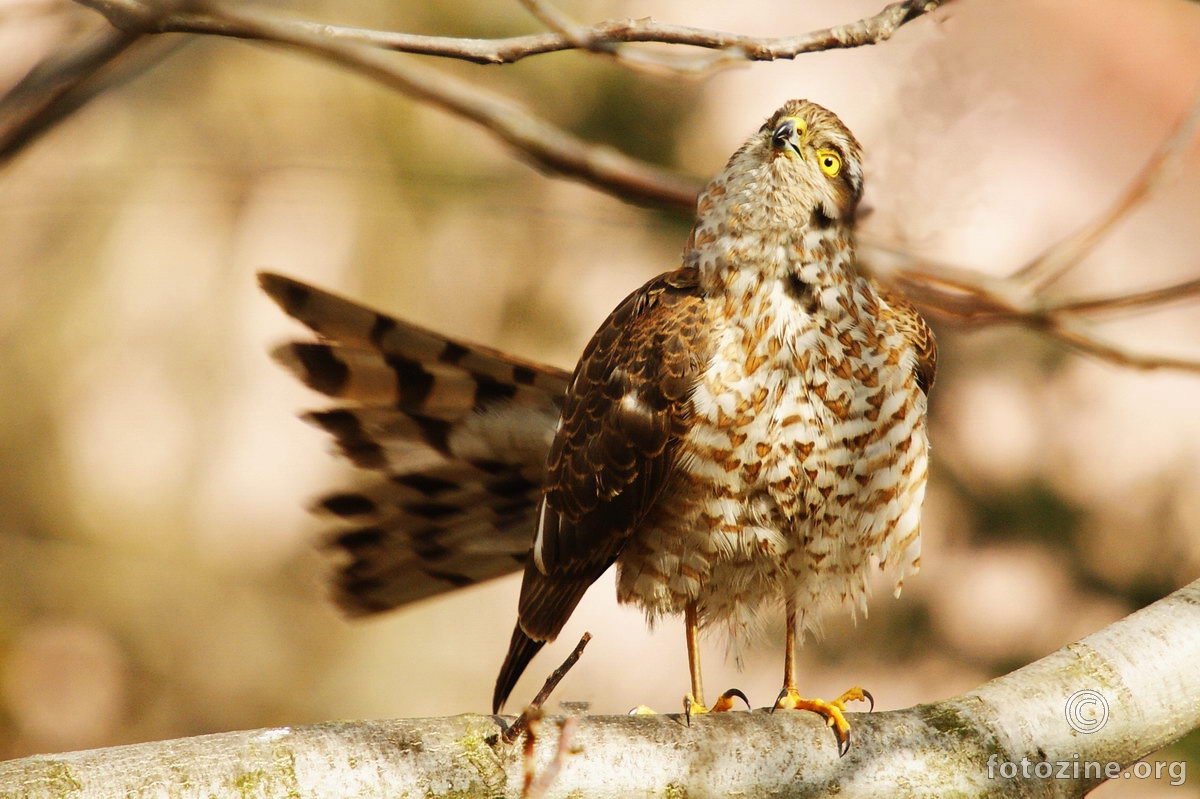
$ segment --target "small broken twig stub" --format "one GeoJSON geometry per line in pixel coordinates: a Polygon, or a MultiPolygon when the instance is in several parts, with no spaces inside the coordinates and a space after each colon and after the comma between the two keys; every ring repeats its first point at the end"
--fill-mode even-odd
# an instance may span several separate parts
{"type": "Polygon", "coordinates": [[[542,706],[557,686],[575,664],[591,639],[590,633],[584,632],[575,648],[558,668],[548,677],[542,688],[530,704],[521,714],[514,723],[505,730],[502,736],[503,743],[510,744],[518,738],[523,731],[527,729],[532,719],[542,716],[542,706]]]}

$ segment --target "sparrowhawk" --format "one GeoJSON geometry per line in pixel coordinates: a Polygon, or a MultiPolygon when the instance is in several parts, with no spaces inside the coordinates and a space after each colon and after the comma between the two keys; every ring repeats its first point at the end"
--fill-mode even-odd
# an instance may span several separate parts
{"type": "MultiPolygon", "coordinates": [[[[720,625],[736,636],[772,607],[782,606],[787,617],[784,686],[775,706],[815,710],[834,726],[841,748],[849,744],[843,702],[864,696],[855,688],[833,702],[803,699],[796,692],[793,655],[797,637],[833,605],[866,606],[868,571],[874,563],[895,573],[896,586],[919,565],[919,520],[927,474],[926,395],[934,380],[936,349],[932,333],[910,304],[858,272],[853,229],[863,183],[861,146],[836,116],[812,102],[790,100],[745,142],[699,196],[696,221],[678,269],[652,279],[621,302],[593,336],[572,374],[432,333],[283,277],[262,275],[263,286],[288,312],[322,336],[323,343],[288,343],[276,355],[312,387],[345,403],[307,417],[331,433],[350,460],[387,477],[371,489],[328,496],[319,507],[353,524],[331,539],[348,556],[337,578],[338,599],[351,612],[370,613],[524,567],[517,622],[496,686],[493,708],[497,713],[532,657],[558,634],[588,587],[615,562],[619,601],[641,605],[649,618],[683,614],[691,674],[690,713],[705,711],[697,646],[699,628],[720,625]]],[[[729,691],[712,709],[727,709],[729,691]]]]}

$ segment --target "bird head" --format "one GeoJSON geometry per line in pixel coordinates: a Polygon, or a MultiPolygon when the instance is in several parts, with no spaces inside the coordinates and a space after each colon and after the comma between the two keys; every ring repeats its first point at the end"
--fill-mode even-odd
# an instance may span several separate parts
{"type": "Polygon", "coordinates": [[[748,202],[764,211],[763,218],[775,219],[792,228],[807,226],[827,227],[832,223],[851,224],[862,193],[863,183],[861,147],[845,126],[831,111],[806,100],[793,100],[784,104],[738,149],[713,185],[722,184],[724,194],[741,202],[748,202]]]}

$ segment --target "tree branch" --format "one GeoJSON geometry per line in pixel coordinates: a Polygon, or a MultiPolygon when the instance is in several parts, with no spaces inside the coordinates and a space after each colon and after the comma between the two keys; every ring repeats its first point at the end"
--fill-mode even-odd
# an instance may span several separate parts
{"type": "Polygon", "coordinates": [[[116,29],[95,32],[81,43],[53,54],[37,65],[0,100],[0,163],[6,162],[46,131],[79,109],[96,96],[135,77],[158,63],[186,43],[185,39],[151,39],[116,29]]]}
{"type": "MultiPolygon", "coordinates": [[[[534,115],[518,103],[438,71],[395,59],[386,53],[327,37],[249,6],[230,7],[207,4],[206,17],[220,34],[264,41],[292,47],[354,71],[414,98],[480,125],[538,166],[597,186],[618,187],[625,198],[691,210],[698,187],[696,182],[622,154],[612,148],[588,144],[534,115]]],[[[134,14],[146,11],[142,3],[103,0],[79,0],[107,14],[114,25],[134,28],[154,24],[134,14]]]]}
{"type": "MultiPolygon", "coordinates": [[[[617,43],[662,43],[726,51],[741,60],[762,61],[793,58],[804,53],[872,45],[890,38],[900,27],[951,0],[905,0],[891,3],[875,15],[833,27],[789,37],[756,37],[735,33],[662,23],[651,18],[607,20],[587,27],[567,25],[567,19],[536,0],[532,5],[539,19],[551,28],[550,32],[498,39],[482,39],[421,35],[277,18],[273,19],[293,36],[312,36],[392,51],[459,59],[481,64],[509,64],[531,56],[583,48],[597,52],[612,52],[617,43]]],[[[254,29],[243,27],[230,17],[227,7],[205,3],[171,4],[157,0],[77,0],[107,17],[116,27],[142,33],[185,32],[260,39],[254,29]]]]}
{"type": "Polygon", "coordinates": [[[1129,310],[1140,310],[1144,308],[1192,299],[1200,295],[1200,278],[1195,278],[1158,288],[1094,298],[1061,300],[1051,303],[1052,310],[1077,313],[1096,312],[1115,312],[1129,310]]]}
{"type": "MultiPolygon", "coordinates": [[[[532,754],[535,771],[560,768],[551,786],[540,785],[537,795],[607,797],[760,795],[870,797],[963,796],[1076,797],[1200,724],[1200,584],[1199,580],[1152,605],[1045,658],[955,698],[898,711],[851,715],[855,743],[846,758],[837,758],[834,738],[815,715],[803,712],[707,714],[685,725],[680,715],[581,717],[571,734],[572,755],[560,741],[560,725],[543,723],[532,754]]],[[[162,795],[308,797],[360,795],[486,797],[521,795],[526,765],[521,746],[501,743],[502,721],[494,716],[465,715],[441,719],[347,722],[222,734],[57,755],[35,756],[0,764],[0,782],[28,797],[72,796],[81,799],[153,792],[162,795]]]]}
{"type": "MultiPolygon", "coordinates": [[[[420,37],[438,40],[437,53],[417,48],[407,35],[344,28],[282,18],[260,9],[216,3],[176,4],[138,0],[78,0],[104,15],[115,27],[130,34],[177,32],[203,33],[269,42],[293,47],[355,71],[421,101],[481,125],[538,166],[585,182],[628,200],[657,203],[691,212],[701,183],[626,156],[611,148],[589,144],[542,120],[517,103],[436,71],[388,58],[378,47],[441,55],[477,53],[478,40],[420,37]]],[[[891,4],[874,17],[789,39],[764,39],[656,23],[652,20],[624,21],[579,32],[571,37],[555,32],[560,41],[553,49],[571,49],[584,39],[590,49],[597,49],[601,42],[652,41],[727,49],[744,49],[753,60],[792,57],[802,52],[869,44],[889,37],[898,27],[938,6],[939,2],[909,1],[891,4]]],[[[521,51],[502,44],[510,62],[521,51]]]]}
{"type": "Polygon", "coordinates": [[[1059,279],[1076,266],[1100,243],[1117,224],[1150,195],[1153,190],[1177,170],[1191,142],[1200,130],[1200,94],[1189,112],[1177,126],[1171,136],[1161,144],[1112,207],[1076,232],[1048,249],[1012,275],[1032,287],[1043,288],[1059,279]]]}
{"type": "MultiPolygon", "coordinates": [[[[623,199],[659,204],[691,213],[701,182],[626,156],[611,148],[588,143],[545,121],[518,103],[442,73],[388,57],[382,48],[494,61],[499,52],[509,61],[540,52],[578,48],[614,54],[618,43],[654,41],[720,50],[747,60],[789,58],[804,52],[874,43],[887,38],[903,24],[939,6],[939,2],[897,2],[862,20],[796,37],[762,38],[662,24],[649,20],[611,22],[578,28],[542,0],[521,0],[545,22],[559,29],[550,34],[487,42],[441,37],[417,37],[282,19],[263,10],[212,2],[175,3],[147,0],[77,0],[103,13],[122,33],[114,33],[107,49],[67,61],[56,82],[65,87],[81,81],[146,32],[184,31],[266,41],[292,47],[350,69],[423,102],[478,124],[538,167],[578,180],[623,199]]],[[[932,314],[964,323],[1013,323],[1035,328],[1083,352],[1129,367],[1200,370],[1199,359],[1139,353],[1098,336],[1086,314],[1122,309],[1141,309],[1200,293],[1193,279],[1169,287],[1103,298],[1059,300],[1046,296],[1045,287],[1074,267],[1126,216],[1175,170],[1200,126],[1200,97],[1187,116],[1110,209],[1006,278],[993,278],[891,251],[879,242],[863,241],[863,261],[884,280],[897,285],[932,314]]],[[[38,131],[57,120],[55,107],[70,107],[49,81],[45,99],[36,94],[35,103],[47,102],[51,113],[22,113],[20,100],[31,95],[23,84],[0,104],[0,157],[9,156],[30,138],[24,131],[38,131]]]]}
{"type": "Polygon", "coordinates": [[[1200,359],[1137,352],[1119,343],[1108,341],[1098,334],[1088,314],[1144,309],[1200,296],[1200,278],[1192,278],[1165,287],[1096,298],[1059,299],[1049,295],[1047,287],[1073,269],[1123,220],[1178,169],[1189,146],[1200,131],[1200,93],[1186,114],[1112,206],[1008,276],[997,278],[916,258],[883,246],[867,251],[866,258],[884,280],[898,285],[925,309],[964,323],[1015,323],[1038,329],[1075,349],[1119,365],[1142,369],[1168,368],[1200,373],[1200,359]]]}

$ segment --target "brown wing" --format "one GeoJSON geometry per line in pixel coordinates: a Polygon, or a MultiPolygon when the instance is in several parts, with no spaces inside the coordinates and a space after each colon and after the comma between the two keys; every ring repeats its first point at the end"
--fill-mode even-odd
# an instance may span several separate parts
{"type": "Polygon", "coordinates": [[[508,654],[497,681],[493,705],[497,713],[526,666],[545,641],[555,639],[588,587],[610,566],[660,494],[675,464],[680,440],[690,421],[690,397],[701,372],[711,357],[705,308],[694,269],[681,269],[653,279],[621,303],[592,338],[577,367],[564,402],[562,418],[550,454],[547,485],[531,557],[526,564],[516,625],[508,654]]]}
{"type": "Polygon", "coordinates": [[[545,479],[546,460],[570,374],[561,370],[522,360],[491,349],[447,338],[278,274],[261,274],[261,287],[290,314],[321,336],[321,342],[291,342],[276,348],[275,357],[310,387],[338,401],[334,408],[307,413],[305,419],[329,432],[346,458],[367,472],[354,487],[326,496],[317,503],[316,512],[336,518],[341,525],[329,535],[330,548],[341,556],[335,578],[336,601],[350,614],[373,613],[515,571],[523,566],[545,479]]]}
{"type": "Polygon", "coordinates": [[[912,303],[904,297],[884,287],[877,282],[872,281],[874,287],[892,313],[893,320],[912,348],[917,358],[917,384],[925,394],[929,393],[935,381],[937,362],[937,346],[935,337],[931,329],[912,303]]]}

